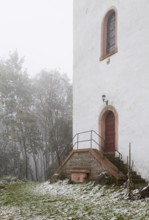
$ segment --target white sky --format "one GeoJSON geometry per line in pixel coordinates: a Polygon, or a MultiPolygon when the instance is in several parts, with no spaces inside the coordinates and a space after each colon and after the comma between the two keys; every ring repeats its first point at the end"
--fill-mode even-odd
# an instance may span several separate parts
{"type": "Polygon", "coordinates": [[[72,76],[72,33],[73,19],[72,20],[73,11],[72,10],[73,0],[0,0],[0,58],[7,58],[10,52],[13,52],[17,49],[20,57],[25,57],[24,67],[27,68],[29,75],[33,76],[37,73],[42,69],[46,69],[48,70],[55,69],[59,69],[61,73],[67,73],[70,79],[72,76]]]}

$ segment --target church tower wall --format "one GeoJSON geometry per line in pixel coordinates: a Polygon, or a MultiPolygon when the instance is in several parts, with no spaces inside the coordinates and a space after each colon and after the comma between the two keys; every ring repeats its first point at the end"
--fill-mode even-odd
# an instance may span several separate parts
{"type": "MultiPolygon", "coordinates": [[[[127,158],[129,141],[132,143],[132,158],[134,161],[136,171],[142,174],[142,176],[149,180],[149,143],[148,139],[149,135],[149,121],[148,117],[149,111],[149,31],[149,0],[133,0],[128,2],[121,0],[80,0],[74,0],[74,76],[73,81],[74,85],[73,131],[74,135],[79,132],[90,130],[94,130],[100,133],[101,125],[100,115],[103,110],[111,106],[116,110],[118,116],[117,121],[117,140],[116,147],[122,154],[125,162],[127,158]],[[107,12],[112,9],[116,10],[117,19],[116,23],[117,33],[117,51],[112,55],[106,58],[102,59],[102,40],[103,20],[107,12]],[[108,100],[108,106],[102,99],[103,93],[108,100]]],[[[89,146],[82,145],[81,148],[89,146]]]]}

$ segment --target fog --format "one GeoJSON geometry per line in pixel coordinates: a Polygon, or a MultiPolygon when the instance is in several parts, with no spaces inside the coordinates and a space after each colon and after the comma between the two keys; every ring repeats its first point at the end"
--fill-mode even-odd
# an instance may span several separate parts
{"type": "Polygon", "coordinates": [[[24,68],[27,68],[29,75],[33,76],[37,73],[42,69],[46,69],[49,70],[54,69],[58,69],[62,73],[67,73],[70,79],[72,76],[72,11],[72,0],[5,0],[0,0],[0,28],[1,32],[0,39],[0,58],[7,58],[9,54],[16,50],[18,51],[20,57],[25,57],[24,68]]]}

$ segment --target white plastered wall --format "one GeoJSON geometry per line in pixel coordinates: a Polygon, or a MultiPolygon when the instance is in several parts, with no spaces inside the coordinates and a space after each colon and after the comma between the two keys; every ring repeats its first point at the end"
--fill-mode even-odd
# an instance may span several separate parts
{"type": "MultiPolygon", "coordinates": [[[[128,154],[128,146],[130,141],[132,144],[132,159],[134,160],[135,168],[142,176],[149,180],[149,119],[148,115],[149,111],[149,33],[149,0],[133,0],[129,1],[117,0],[80,0],[74,0],[74,95],[73,118],[73,134],[79,132],[92,129],[98,132],[98,118],[105,105],[102,101],[101,95],[105,94],[109,100],[109,104],[115,108],[118,114],[118,149],[123,155],[125,161],[128,154]],[[106,13],[113,5],[117,9],[118,23],[118,52],[109,58],[111,63],[107,64],[108,58],[102,61],[98,61],[101,55],[101,27],[103,19],[106,13]]],[[[80,147],[82,148],[90,147],[85,144],[80,147]]]]}

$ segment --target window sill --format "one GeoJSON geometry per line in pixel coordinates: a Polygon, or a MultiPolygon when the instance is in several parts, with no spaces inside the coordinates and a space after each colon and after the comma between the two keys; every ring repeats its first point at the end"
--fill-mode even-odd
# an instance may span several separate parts
{"type": "Polygon", "coordinates": [[[113,55],[119,51],[117,50],[119,49],[115,48],[113,50],[108,53],[107,53],[103,55],[99,58],[99,61],[102,61],[107,58],[113,55]]]}

